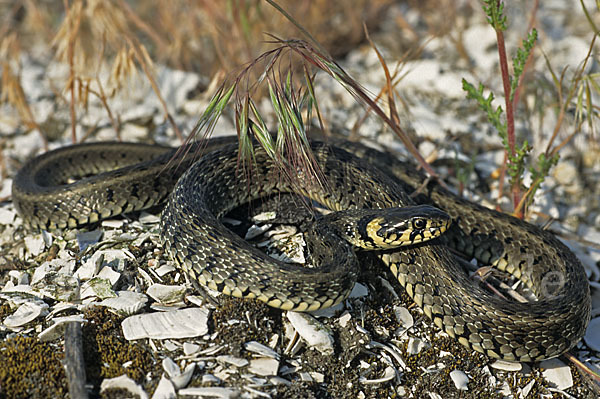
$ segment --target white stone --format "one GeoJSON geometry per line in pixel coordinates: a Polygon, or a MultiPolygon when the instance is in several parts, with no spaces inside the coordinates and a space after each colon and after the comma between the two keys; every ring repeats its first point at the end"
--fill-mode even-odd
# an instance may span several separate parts
{"type": "Polygon", "coordinates": [[[149,212],[142,211],[139,218],[138,217],[138,221],[144,224],[154,224],[160,222],[160,217],[156,215],[148,213],[149,212]]]}
{"type": "Polygon", "coordinates": [[[450,372],[450,377],[452,380],[456,388],[460,390],[468,390],[468,386],[469,378],[466,373],[460,370],[454,370],[450,372]]]}
{"type": "Polygon", "coordinates": [[[200,336],[208,333],[208,319],[209,311],[205,308],[190,308],[165,312],[158,312],[146,314],[130,316],[123,321],[122,326],[124,335],[127,340],[132,340],[144,338],[162,339],[171,338],[187,338],[200,336]]]}
{"type": "Polygon", "coordinates": [[[545,379],[555,387],[560,390],[564,390],[570,388],[573,384],[573,380],[571,372],[570,367],[558,359],[551,359],[549,360],[542,361],[539,365],[542,370],[542,373],[545,379]]]}
{"type": "Polygon", "coordinates": [[[162,362],[163,368],[173,384],[177,390],[185,387],[190,381],[194,371],[195,367],[195,363],[189,363],[185,368],[183,372],[181,371],[179,366],[169,357],[165,357],[162,362]]]}
{"type": "Polygon", "coordinates": [[[250,359],[250,364],[247,371],[263,376],[271,376],[276,375],[279,368],[279,361],[275,359],[268,357],[263,358],[250,359]]]}
{"type": "Polygon", "coordinates": [[[316,349],[320,352],[326,355],[332,355],[334,351],[333,347],[334,343],[332,332],[328,327],[309,314],[294,312],[287,312],[286,315],[288,319],[301,337],[307,342],[309,346],[316,349]]]}
{"type": "Polygon", "coordinates": [[[521,389],[519,391],[519,398],[521,399],[525,399],[529,397],[529,394],[531,390],[535,384],[535,379],[533,379],[521,389]]]}
{"type": "Polygon", "coordinates": [[[577,176],[577,169],[573,163],[568,161],[560,161],[552,170],[552,174],[559,184],[564,185],[569,185],[574,184],[577,176]]]}
{"type": "Polygon", "coordinates": [[[121,273],[114,271],[111,267],[107,266],[103,266],[98,275],[98,277],[101,278],[108,280],[113,288],[116,287],[118,280],[120,279],[121,273]]]}
{"type": "Polygon", "coordinates": [[[257,222],[263,222],[275,219],[276,217],[276,212],[272,211],[267,211],[256,215],[252,217],[252,221],[257,222]]]}
{"type": "Polygon", "coordinates": [[[164,264],[157,268],[155,271],[158,276],[162,277],[167,274],[173,271],[177,270],[175,267],[169,264],[164,264]]]}

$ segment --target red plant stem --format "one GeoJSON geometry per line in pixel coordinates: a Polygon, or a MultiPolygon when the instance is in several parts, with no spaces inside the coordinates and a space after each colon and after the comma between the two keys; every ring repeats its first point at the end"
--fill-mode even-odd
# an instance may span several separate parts
{"type": "MultiPolygon", "coordinates": [[[[514,125],[513,103],[510,98],[510,82],[504,37],[502,30],[496,29],[500,65],[504,91],[507,123],[507,136],[510,154],[508,161],[515,156],[515,149],[516,145],[514,125]]],[[[520,176],[517,176],[513,182],[512,187],[513,206],[516,208],[520,201],[521,192],[520,191],[520,176]]],[[[524,213],[521,211],[515,216],[522,218],[524,213]]]]}

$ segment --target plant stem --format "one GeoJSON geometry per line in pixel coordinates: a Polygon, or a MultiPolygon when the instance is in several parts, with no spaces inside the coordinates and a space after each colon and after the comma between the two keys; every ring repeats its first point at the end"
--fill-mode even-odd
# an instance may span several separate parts
{"type": "MultiPolygon", "coordinates": [[[[504,38],[502,30],[495,28],[496,32],[501,72],[504,91],[506,112],[507,124],[507,136],[510,154],[507,158],[508,162],[511,162],[511,159],[515,157],[515,149],[516,143],[514,127],[513,103],[510,98],[511,97],[510,86],[510,78],[508,70],[508,65],[504,38]]],[[[521,194],[520,190],[521,182],[520,176],[515,176],[511,187],[513,204],[515,211],[520,201],[521,194]]],[[[515,216],[523,219],[523,212],[519,211],[515,216]]]]}

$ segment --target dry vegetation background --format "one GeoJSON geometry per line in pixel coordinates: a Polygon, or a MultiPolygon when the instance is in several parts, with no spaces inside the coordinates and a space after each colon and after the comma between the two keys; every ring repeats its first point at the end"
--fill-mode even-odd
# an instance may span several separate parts
{"type": "MultiPolygon", "coordinates": [[[[262,0],[229,0],[225,1],[197,0],[126,1],[122,0],[50,1],[19,0],[0,3],[1,25],[0,61],[2,65],[2,101],[10,103],[18,113],[23,126],[28,130],[39,129],[42,141],[54,134],[33,115],[21,79],[21,56],[26,53],[34,58],[45,60],[52,59],[69,65],[69,78],[63,82],[56,82],[56,98],[70,108],[72,123],[82,116],[90,96],[97,96],[102,101],[118,135],[119,129],[118,110],[110,108],[109,101],[119,90],[126,90],[131,79],[138,78],[147,79],[152,85],[168,116],[167,106],[162,99],[155,80],[153,65],[161,63],[172,68],[195,72],[206,77],[221,77],[253,59],[271,46],[265,31],[282,38],[299,37],[298,30],[275,9],[262,0]]],[[[371,29],[376,29],[381,16],[392,0],[348,0],[332,2],[324,0],[279,1],[279,3],[336,57],[342,55],[364,40],[363,21],[371,29]]]]}

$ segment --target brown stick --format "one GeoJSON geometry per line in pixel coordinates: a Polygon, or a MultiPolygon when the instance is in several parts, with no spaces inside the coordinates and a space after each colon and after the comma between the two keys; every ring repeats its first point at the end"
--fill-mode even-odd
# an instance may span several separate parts
{"type": "Polygon", "coordinates": [[[85,364],[83,355],[81,323],[77,322],[70,322],[66,324],[65,339],[65,356],[63,363],[68,382],[69,390],[69,394],[72,399],[87,399],[88,395],[85,386],[86,381],[85,364]]]}

